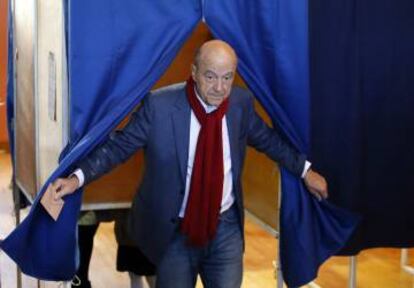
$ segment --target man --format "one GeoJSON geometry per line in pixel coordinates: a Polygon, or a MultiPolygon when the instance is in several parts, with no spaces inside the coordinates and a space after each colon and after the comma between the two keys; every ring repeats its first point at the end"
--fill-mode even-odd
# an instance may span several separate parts
{"type": "Polygon", "coordinates": [[[237,65],[237,57],[233,49],[223,41],[214,40],[205,43],[199,50],[192,66],[192,76],[185,85],[178,84],[157,91],[147,96],[140,110],[133,114],[129,123],[122,131],[117,131],[103,144],[77,165],[79,169],[69,178],[59,179],[53,183],[57,200],[73,192],[85,183],[89,183],[125,160],[139,148],[144,148],[146,157],[146,171],[140,188],[133,202],[131,211],[130,228],[132,236],[141,249],[157,267],[157,287],[194,287],[199,274],[205,287],[240,287],[242,278],[243,228],[244,219],[241,186],[241,173],[247,144],[264,153],[299,177],[303,178],[310,192],[319,199],[327,198],[327,185],[324,178],[310,169],[304,155],[299,154],[282,141],[276,132],[265,125],[255,112],[251,95],[243,89],[232,87],[237,65]]]}

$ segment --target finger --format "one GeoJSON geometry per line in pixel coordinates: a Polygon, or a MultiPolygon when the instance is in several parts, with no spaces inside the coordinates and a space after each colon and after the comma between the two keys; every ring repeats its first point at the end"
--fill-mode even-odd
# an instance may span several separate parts
{"type": "Polygon", "coordinates": [[[63,180],[62,179],[58,179],[52,184],[54,184],[53,189],[54,187],[54,195],[55,200],[59,200],[60,199],[68,193],[66,188],[65,188],[66,186],[63,180]]]}
{"type": "Polygon", "coordinates": [[[325,199],[329,196],[328,195],[326,191],[327,190],[318,190],[318,194],[321,198],[325,199]]]}
{"type": "Polygon", "coordinates": [[[48,190],[50,188],[52,191],[54,200],[57,200],[59,198],[57,194],[57,180],[53,181],[55,182],[50,183],[49,188],[48,186],[48,190]]]}
{"type": "Polygon", "coordinates": [[[323,197],[317,193],[312,194],[315,196],[315,197],[319,202],[323,200],[323,197]]]}
{"type": "Polygon", "coordinates": [[[321,202],[323,199],[323,197],[318,194],[314,194],[318,201],[321,202]]]}
{"type": "Polygon", "coordinates": [[[65,185],[65,183],[64,179],[58,178],[55,182],[55,188],[58,193],[65,185]]]}
{"type": "Polygon", "coordinates": [[[326,180],[325,182],[324,179],[319,179],[319,181],[314,184],[316,185],[312,187],[320,196],[324,198],[324,199],[328,197],[328,192],[326,180]]]}
{"type": "Polygon", "coordinates": [[[57,200],[62,198],[66,195],[70,193],[69,192],[66,188],[63,187],[65,186],[61,186],[61,188],[57,191],[56,191],[55,195],[55,199],[57,200]]]}
{"type": "Polygon", "coordinates": [[[323,197],[324,199],[328,198],[328,189],[326,183],[324,183],[324,184],[320,192],[320,193],[323,197]]]}
{"type": "Polygon", "coordinates": [[[56,200],[56,201],[61,199],[63,196],[61,192],[59,192],[55,191],[54,196],[54,200],[56,200]]]}
{"type": "Polygon", "coordinates": [[[309,189],[309,190],[314,197],[319,201],[322,201],[323,198],[318,191],[319,190],[313,189],[309,189]]]}
{"type": "Polygon", "coordinates": [[[50,192],[53,196],[53,199],[56,200],[60,197],[57,194],[57,187],[56,182],[51,182],[53,183],[50,183],[47,189],[48,190],[50,190],[49,194],[50,192]]]}
{"type": "Polygon", "coordinates": [[[51,183],[51,187],[54,193],[57,193],[58,192],[61,185],[59,179],[51,183]]]}

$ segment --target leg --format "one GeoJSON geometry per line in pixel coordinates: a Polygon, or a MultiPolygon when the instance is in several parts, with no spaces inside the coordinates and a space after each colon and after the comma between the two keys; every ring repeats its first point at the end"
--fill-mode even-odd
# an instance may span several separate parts
{"type": "Polygon", "coordinates": [[[186,245],[184,236],[177,231],[175,236],[169,245],[168,249],[160,263],[157,267],[156,280],[156,288],[173,288],[177,287],[184,288],[191,288],[195,287],[198,271],[198,257],[201,253],[196,249],[190,248],[186,245]]]}
{"type": "Polygon", "coordinates": [[[129,272],[130,284],[130,288],[142,288],[146,287],[145,285],[144,276],[133,274],[135,273],[129,272]]]}
{"type": "Polygon", "coordinates": [[[129,272],[130,284],[130,288],[144,288],[148,287],[150,288],[154,288],[156,287],[155,284],[156,277],[154,276],[146,276],[138,275],[132,272],[129,272]],[[147,286],[145,283],[145,282],[148,284],[147,286]]]}
{"type": "Polygon", "coordinates": [[[203,258],[200,271],[200,275],[205,288],[237,288],[241,287],[243,266],[243,248],[242,231],[241,231],[237,214],[237,210],[233,207],[223,213],[220,217],[216,236],[209,245],[206,256],[203,258]]]}
{"type": "Polygon", "coordinates": [[[154,276],[145,276],[146,279],[149,287],[152,288],[156,288],[156,277],[154,276]]]}
{"type": "Polygon", "coordinates": [[[82,288],[87,288],[91,287],[88,277],[89,266],[93,247],[93,239],[99,225],[100,224],[94,225],[78,225],[78,239],[79,249],[80,265],[76,274],[80,281],[80,285],[75,287],[82,288]]]}

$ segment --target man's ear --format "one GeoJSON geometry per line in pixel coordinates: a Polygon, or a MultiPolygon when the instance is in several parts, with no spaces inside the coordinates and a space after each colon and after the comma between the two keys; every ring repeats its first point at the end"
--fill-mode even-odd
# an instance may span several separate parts
{"type": "Polygon", "coordinates": [[[197,68],[195,64],[192,64],[191,67],[191,74],[192,78],[194,81],[195,82],[196,82],[196,78],[197,68]]]}

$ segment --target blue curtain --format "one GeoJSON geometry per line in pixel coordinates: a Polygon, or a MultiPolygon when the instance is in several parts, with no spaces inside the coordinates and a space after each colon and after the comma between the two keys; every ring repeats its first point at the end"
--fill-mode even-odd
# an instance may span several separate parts
{"type": "Polygon", "coordinates": [[[14,164],[14,131],[12,125],[14,117],[14,72],[13,57],[14,53],[13,40],[13,25],[11,9],[11,1],[8,1],[8,56],[7,79],[7,89],[6,94],[7,92],[6,98],[7,108],[6,106],[7,114],[8,136],[9,142],[10,152],[12,156],[12,161],[14,164]]]}
{"type": "MultiPolygon", "coordinates": [[[[209,0],[205,2],[205,16],[207,24],[215,36],[228,42],[235,48],[239,57],[239,72],[249,87],[268,113],[274,124],[299,151],[308,153],[310,149],[310,105],[308,43],[308,9],[306,0],[272,1],[209,0]]],[[[316,277],[318,268],[326,259],[339,250],[350,236],[358,220],[356,216],[338,208],[326,201],[319,202],[307,192],[302,182],[282,168],[282,200],[280,226],[280,255],[284,280],[291,287],[304,285],[316,277]]]]}
{"type": "MultiPolygon", "coordinates": [[[[178,0],[172,5],[171,0],[123,0],[92,0],[88,1],[68,1],[68,47],[70,94],[70,142],[62,154],[60,166],[52,174],[36,199],[29,215],[18,228],[3,241],[2,248],[19,265],[23,272],[38,278],[50,280],[67,280],[72,278],[76,269],[76,222],[81,203],[81,193],[76,193],[66,198],[66,203],[56,225],[38,204],[39,199],[50,182],[72,170],[74,164],[105,139],[107,134],[137,105],[143,96],[163,73],[199,20],[202,12],[208,25],[215,37],[225,40],[235,47],[240,59],[239,70],[245,81],[272,118],[275,126],[297,150],[307,153],[310,149],[310,107],[309,93],[307,4],[306,0],[277,1],[273,0],[234,0],[220,1],[178,0]]],[[[318,202],[309,195],[300,181],[282,169],[283,203],[282,207],[280,252],[284,277],[290,287],[302,285],[312,280],[316,275],[319,265],[342,247],[356,222],[356,218],[326,202],[318,202]]]]}
{"type": "Polygon", "coordinates": [[[197,0],[176,0],[172,6],[170,0],[127,0],[92,0],[88,1],[69,1],[68,12],[69,17],[68,44],[70,95],[70,142],[62,154],[60,165],[52,174],[39,193],[27,218],[1,243],[1,247],[18,265],[24,273],[44,280],[70,280],[75,273],[77,264],[74,256],[77,252],[76,233],[77,216],[81,205],[81,193],[76,193],[66,198],[64,208],[56,224],[38,203],[48,184],[60,176],[68,174],[73,168],[74,163],[83,157],[106,138],[108,133],[135,107],[166,69],[175,57],[180,48],[200,19],[201,9],[197,0]]]}
{"type": "Polygon", "coordinates": [[[312,156],[321,171],[327,175],[331,185],[332,201],[343,207],[360,213],[363,217],[361,223],[349,243],[340,253],[347,255],[354,255],[367,248],[380,247],[414,247],[414,239],[413,189],[414,137],[414,0],[389,1],[385,0],[314,0],[310,6],[311,24],[310,35],[311,82],[312,96],[312,156]]]}

